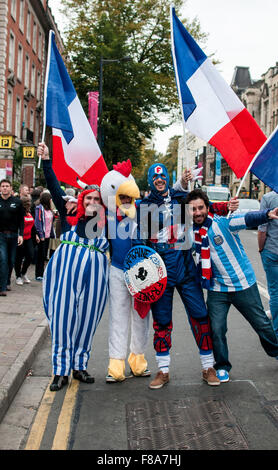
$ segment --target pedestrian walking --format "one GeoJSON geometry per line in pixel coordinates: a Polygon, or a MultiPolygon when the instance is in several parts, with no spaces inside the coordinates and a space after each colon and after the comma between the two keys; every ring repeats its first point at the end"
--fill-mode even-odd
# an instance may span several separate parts
{"type": "Polygon", "coordinates": [[[53,227],[53,222],[54,216],[53,212],[51,208],[51,196],[49,192],[42,192],[40,198],[40,204],[36,206],[35,213],[35,224],[36,230],[40,240],[38,247],[36,263],[35,270],[35,277],[37,281],[42,281],[43,277],[44,269],[47,258],[48,251],[50,238],[55,238],[55,235],[53,227]]]}
{"type": "Polygon", "coordinates": [[[3,179],[0,183],[0,262],[0,296],[7,296],[7,291],[11,290],[10,284],[11,282],[11,274],[14,267],[17,246],[23,244],[24,216],[24,211],[21,200],[17,197],[12,196],[12,185],[9,180],[3,179]]]}
{"type": "MultiPolygon", "coordinates": [[[[32,232],[35,231],[34,222],[34,218],[30,212],[31,206],[31,200],[30,196],[22,196],[21,199],[25,214],[24,215],[24,224],[23,241],[23,245],[17,246],[15,263],[16,283],[18,285],[22,285],[25,283],[31,283],[27,275],[27,271],[33,259],[34,255],[34,247],[32,237],[32,232]]],[[[36,233],[35,235],[34,235],[39,243],[39,238],[36,233]]]]}
{"type": "MultiPolygon", "coordinates": [[[[269,219],[267,223],[263,224],[258,227],[258,246],[262,262],[266,275],[269,297],[270,297],[269,304],[274,329],[277,336],[278,336],[278,220],[274,219],[269,219]]],[[[278,206],[278,195],[275,191],[271,191],[263,196],[261,202],[260,210],[273,209],[278,206]]]]}
{"type": "Polygon", "coordinates": [[[208,289],[207,305],[211,324],[214,357],[216,362],[214,367],[221,382],[228,382],[232,365],[229,360],[229,355],[226,335],[227,331],[227,317],[230,306],[234,305],[258,334],[262,347],[269,356],[278,358],[278,340],[270,320],[265,313],[258,290],[254,271],[241,243],[238,233],[239,230],[267,223],[269,220],[278,220],[278,207],[272,210],[266,210],[258,212],[250,212],[243,215],[238,214],[228,218],[215,215],[209,211],[209,201],[206,194],[200,190],[195,190],[188,194],[186,201],[192,207],[193,215],[196,258],[198,274],[204,288],[208,289]]]}

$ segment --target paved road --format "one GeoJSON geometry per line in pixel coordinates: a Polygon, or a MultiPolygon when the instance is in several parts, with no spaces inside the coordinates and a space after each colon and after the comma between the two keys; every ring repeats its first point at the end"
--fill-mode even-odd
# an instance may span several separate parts
{"type": "MultiPolygon", "coordinates": [[[[174,327],[170,384],[157,392],[147,388],[150,378],[131,378],[120,384],[105,384],[105,377],[108,360],[107,335],[108,314],[106,310],[95,337],[89,370],[96,378],[95,384],[87,385],[74,381],[71,386],[55,394],[48,392],[51,371],[50,338],[47,338],[30,371],[0,426],[0,449],[57,449],[117,451],[140,450],[151,452],[158,449],[162,451],[190,449],[194,450],[221,449],[278,450],[278,417],[277,380],[278,362],[266,356],[255,333],[235,309],[230,309],[228,339],[230,347],[230,358],[233,365],[230,382],[219,387],[210,387],[201,381],[201,369],[198,353],[180,299],[176,296],[174,302],[174,327]]],[[[268,308],[267,294],[264,274],[257,251],[256,232],[248,230],[240,235],[256,271],[264,305],[268,308]]],[[[151,336],[147,355],[152,373],[156,372],[151,336]]],[[[105,454],[99,453],[100,459],[105,454]]]]}

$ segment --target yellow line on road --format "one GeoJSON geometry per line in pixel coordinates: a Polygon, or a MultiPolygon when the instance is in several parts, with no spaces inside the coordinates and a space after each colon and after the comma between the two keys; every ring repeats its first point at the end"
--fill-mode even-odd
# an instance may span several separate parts
{"type": "Polygon", "coordinates": [[[46,391],[43,397],[42,402],[39,408],[34,422],[26,445],[25,450],[39,450],[41,443],[45,430],[49,413],[56,394],[50,391],[48,386],[46,391]]]}
{"type": "Polygon", "coordinates": [[[53,441],[52,450],[67,450],[68,438],[69,438],[71,423],[72,414],[73,412],[77,394],[79,387],[79,381],[73,380],[71,384],[68,388],[65,396],[62,408],[60,413],[58,422],[55,436],[53,441]]]}

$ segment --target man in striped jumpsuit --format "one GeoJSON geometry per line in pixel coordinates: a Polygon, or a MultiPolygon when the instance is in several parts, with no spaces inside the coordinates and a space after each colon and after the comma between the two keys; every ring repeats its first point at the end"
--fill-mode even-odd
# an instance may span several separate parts
{"type": "Polygon", "coordinates": [[[278,358],[278,341],[271,323],[264,310],[259,293],[253,268],[244,250],[237,232],[243,229],[260,225],[272,219],[278,219],[278,208],[243,214],[235,214],[229,218],[209,214],[209,202],[205,193],[200,190],[193,190],[187,197],[186,202],[192,206],[196,249],[199,275],[206,283],[203,287],[208,288],[207,306],[211,323],[214,356],[216,362],[214,367],[217,371],[217,375],[221,382],[229,382],[229,372],[232,366],[229,361],[226,335],[227,329],[227,317],[230,306],[234,305],[250,324],[258,335],[263,348],[269,356],[278,358]]]}

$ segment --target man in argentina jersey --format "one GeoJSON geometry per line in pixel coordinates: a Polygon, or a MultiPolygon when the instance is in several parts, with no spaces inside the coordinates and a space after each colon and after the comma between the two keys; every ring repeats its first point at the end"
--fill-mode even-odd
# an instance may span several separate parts
{"type": "Polygon", "coordinates": [[[208,289],[207,305],[211,323],[214,355],[216,363],[214,367],[217,371],[218,378],[223,382],[227,382],[229,378],[229,372],[232,366],[229,361],[226,335],[227,329],[227,317],[230,306],[234,305],[250,324],[258,335],[263,348],[269,356],[278,358],[278,341],[271,322],[265,313],[259,293],[253,268],[244,250],[238,234],[239,230],[263,224],[272,219],[278,219],[278,207],[272,210],[267,210],[237,215],[228,218],[209,214],[209,201],[205,193],[200,190],[193,190],[187,197],[186,202],[191,205],[193,213],[193,224],[198,274],[202,280],[203,287],[208,289]]]}

